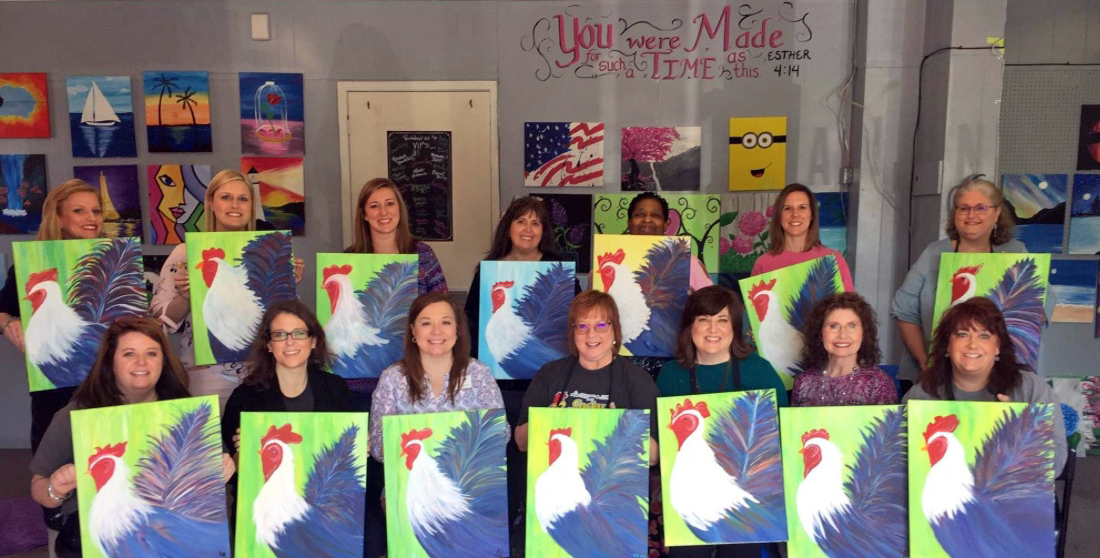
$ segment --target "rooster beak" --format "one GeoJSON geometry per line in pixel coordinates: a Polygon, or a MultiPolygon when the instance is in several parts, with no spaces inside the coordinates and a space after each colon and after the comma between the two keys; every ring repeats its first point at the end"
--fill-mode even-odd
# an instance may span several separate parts
{"type": "Polygon", "coordinates": [[[202,262],[198,263],[195,267],[195,269],[201,269],[203,266],[205,262],[205,260],[202,262]]]}
{"type": "Polygon", "coordinates": [[[921,443],[920,447],[920,451],[927,451],[927,446],[925,443],[921,443]]]}
{"type": "Polygon", "coordinates": [[[804,453],[804,449],[806,448],[800,448],[798,451],[798,452],[800,455],[804,453]]]}

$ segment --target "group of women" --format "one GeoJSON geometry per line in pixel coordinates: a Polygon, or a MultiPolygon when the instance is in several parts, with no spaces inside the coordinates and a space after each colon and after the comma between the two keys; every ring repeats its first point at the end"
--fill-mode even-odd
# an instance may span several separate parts
{"type": "MultiPolygon", "coordinates": [[[[515,444],[509,444],[509,489],[513,555],[523,554],[523,476],[530,406],[649,409],[657,433],[656,397],[773,388],[780,405],[897,404],[900,391],[881,369],[875,311],[856,293],[843,256],[819,243],[817,203],[810,188],[793,183],[777,195],[770,233],[771,250],[756,262],[754,275],[829,254],[836,256],[847,292],[820,300],[805,321],[802,361],[807,365],[788,394],[777,371],[757,353],[744,329],[744,307],[734,291],[711,284],[700,262],[692,262],[691,292],[680,320],[675,356],[653,375],[619,352],[622,340],[619,312],[610,294],[580,288],[568,312],[569,356],[544,365],[530,382],[498,382],[474,355],[480,278],[476,273],[464,313],[446,296],[447,285],[432,249],[409,234],[409,215],[396,185],[383,177],[366,183],[358,197],[354,244],[345,251],[419,254],[419,295],[410,308],[402,358],[383,371],[371,396],[367,556],[384,554],[381,498],[382,416],[393,414],[507,408],[515,444]]],[[[47,523],[58,532],[56,552],[60,557],[80,555],[69,411],[217,393],[225,404],[222,423],[226,481],[234,475],[241,411],[363,411],[345,380],[325,372],[331,360],[323,329],[310,309],[297,300],[271,305],[263,318],[247,362],[194,367],[189,312],[186,251],[181,244],[169,255],[154,295],[150,318],[121,319],[107,330],[92,369],[81,387],[34,394],[32,485],[33,498],[49,510],[47,523]],[[166,331],[181,331],[180,357],[169,344],[166,331]]],[[[1003,316],[989,300],[977,298],[949,309],[934,334],[929,331],[939,254],[945,251],[1023,251],[1012,238],[1012,222],[1002,218],[1000,192],[986,180],[971,179],[956,188],[947,239],[931,245],[912,268],[890,309],[911,355],[914,385],[904,398],[1057,402],[1044,380],[1017,364],[1003,316]]],[[[515,199],[498,225],[487,260],[549,261],[561,258],[551,238],[546,205],[536,196],[515,199]]],[[[97,189],[75,179],[55,188],[47,197],[39,239],[94,238],[102,234],[102,208],[97,189]]],[[[216,174],[206,193],[207,231],[263,230],[271,227],[255,217],[256,190],[242,174],[229,170],[216,174]]],[[[629,207],[628,234],[663,234],[668,224],[668,204],[648,191],[635,198],[629,207]]],[[[0,299],[0,325],[5,336],[20,349],[23,340],[12,270],[0,299]]],[[[774,545],[728,545],[724,547],[679,547],[666,550],[673,556],[774,555],[774,545]]],[[[1060,411],[1056,420],[1059,470],[1066,452],[1060,411]]],[[[664,553],[657,528],[652,528],[651,552],[664,553]]],[[[653,514],[660,515],[658,483],[651,488],[653,514]]],[[[296,275],[300,281],[303,261],[296,260],[296,275]]],[[[654,466],[660,452],[650,451],[654,466]]]]}

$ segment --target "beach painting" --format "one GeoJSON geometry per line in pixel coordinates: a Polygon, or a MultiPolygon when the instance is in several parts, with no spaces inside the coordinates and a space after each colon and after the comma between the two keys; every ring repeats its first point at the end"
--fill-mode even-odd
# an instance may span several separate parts
{"type": "Polygon", "coordinates": [[[69,76],[67,81],[68,108],[73,157],[86,158],[136,157],[137,153],[132,100],[131,80],[129,76],[69,76]]]}
{"type": "Polygon", "coordinates": [[[149,152],[212,152],[209,85],[207,72],[150,71],[143,74],[144,92],[144,108],[149,152]]]}
{"type": "Polygon", "coordinates": [[[143,237],[143,228],[138,177],[138,167],[134,165],[94,165],[73,167],[74,178],[83,180],[100,191],[104,221],[103,230],[104,236],[109,238],[124,237],[143,237]]]}
{"type": "Polygon", "coordinates": [[[249,73],[239,73],[242,146],[242,155],[284,156],[304,156],[304,96],[303,75],[299,73],[249,73]]]}
{"type": "Polygon", "coordinates": [[[1100,255],[1100,174],[1076,174],[1074,178],[1069,229],[1069,254],[1077,254],[1100,255]]]}
{"type": "Polygon", "coordinates": [[[0,73],[0,139],[21,138],[47,138],[51,136],[49,117],[47,87],[47,75],[43,73],[0,73]]]}
{"type": "Polygon", "coordinates": [[[849,209],[848,200],[850,195],[846,192],[825,192],[815,194],[819,207],[819,233],[822,244],[840,252],[847,258],[848,254],[848,244],[847,242],[849,209]]]}
{"type": "Polygon", "coordinates": [[[250,157],[246,156],[241,158],[241,172],[246,175],[258,191],[263,211],[262,218],[278,230],[290,230],[295,235],[305,235],[305,213],[303,159],[292,157],[250,157]]]}
{"type": "Polygon", "coordinates": [[[46,170],[45,155],[19,155],[0,155],[0,234],[33,234],[38,230],[41,220],[42,207],[46,196],[46,170]]]}
{"type": "Polygon", "coordinates": [[[1068,176],[1064,174],[1003,174],[1001,179],[1005,205],[1004,210],[1009,212],[1016,225],[1016,238],[1024,243],[1029,253],[1062,253],[1066,212],[1068,176]]]}
{"type": "Polygon", "coordinates": [[[1092,323],[1096,300],[1096,287],[1098,268],[1098,260],[1051,260],[1050,287],[1055,299],[1055,306],[1050,322],[1092,323]]]}
{"type": "Polygon", "coordinates": [[[698,191],[700,186],[701,146],[701,127],[623,127],[621,133],[621,154],[622,158],[621,187],[622,191],[698,191]]]}

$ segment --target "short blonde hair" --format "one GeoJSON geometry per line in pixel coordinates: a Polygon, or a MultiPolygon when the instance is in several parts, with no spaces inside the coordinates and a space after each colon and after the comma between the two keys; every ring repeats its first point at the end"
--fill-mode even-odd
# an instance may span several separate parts
{"type": "Polygon", "coordinates": [[[256,187],[245,175],[238,171],[230,169],[226,169],[217,173],[211,180],[207,188],[204,200],[205,226],[205,232],[215,232],[217,222],[211,204],[217,191],[222,187],[231,182],[238,181],[244,183],[248,188],[252,199],[249,205],[249,209],[251,217],[245,230],[251,231],[256,230],[258,195],[256,187]]]}
{"type": "Polygon", "coordinates": [[[973,191],[978,191],[990,199],[992,205],[1001,209],[1000,214],[990,239],[992,245],[996,246],[1006,243],[1014,238],[1015,222],[1005,206],[1002,193],[992,182],[984,179],[984,175],[979,174],[968,177],[953,189],[951,196],[951,202],[945,232],[951,240],[958,241],[959,235],[955,223],[955,217],[959,199],[963,194],[973,191]]]}
{"type": "Polygon", "coordinates": [[[415,253],[416,240],[411,233],[408,210],[400,191],[396,184],[390,179],[383,177],[379,177],[370,180],[362,187],[357,199],[354,223],[354,240],[352,245],[344,251],[354,253],[373,253],[374,249],[369,226],[366,222],[364,215],[365,204],[374,193],[383,188],[390,188],[395,196],[399,207],[400,217],[396,233],[396,244],[399,252],[406,254],[415,253]]]}
{"type": "Polygon", "coordinates": [[[43,206],[41,223],[37,233],[37,240],[59,240],[63,238],[60,220],[61,203],[75,193],[86,192],[94,194],[102,208],[102,200],[100,191],[83,180],[79,179],[70,179],[50,191],[45,199],[43,206]]]}

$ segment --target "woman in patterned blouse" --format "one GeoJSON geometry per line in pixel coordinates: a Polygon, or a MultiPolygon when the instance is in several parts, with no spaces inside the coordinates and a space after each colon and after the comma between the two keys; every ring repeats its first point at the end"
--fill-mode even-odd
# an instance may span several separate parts
{"type": "Polygon", "coordinates": [[[876,316],[870,305],[859,294],[848,292],[827,297],[816,304],[802,329],[805,341],[801,357],[807,368],[795,378],[792,396],[792,406],[827,406],[893,404],[899,400],[893,381],[876,365],[882,357],[877,343],[876,316]]]}

